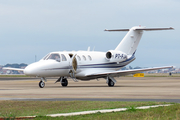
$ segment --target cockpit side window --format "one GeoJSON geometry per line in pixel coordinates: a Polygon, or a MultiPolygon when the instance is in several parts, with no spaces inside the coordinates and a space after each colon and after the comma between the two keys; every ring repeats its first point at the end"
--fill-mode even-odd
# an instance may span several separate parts
{"type": "Polygon", "coordinates": [[[64,54],[62,54],[61,53],[62,61],[67,61],[67,60],[64,54]]]}
{"type": "Polygon", "coordinates": [[[51,60],[49,59],[53,60],[57,60],[56,61],[60,62],[60,58],[59,54],[53,53],[45,60],[51,60]]]}

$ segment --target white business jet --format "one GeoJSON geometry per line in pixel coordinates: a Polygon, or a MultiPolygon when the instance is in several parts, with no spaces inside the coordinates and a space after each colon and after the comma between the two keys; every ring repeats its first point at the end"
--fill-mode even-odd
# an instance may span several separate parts
{"type": "Polygon", "coordinates": [[[41,88],[45,87],[46,77],[61,77],[55,82],[60,82],[62,86],[67,86],[68,84],[67,78],[70,77],[76,82],[80,80],[86,81],[94,79],[103,78],[105,79],[108,86],[113,87],[117,81],[113,78],[115,77],[122,76],[130,74],[133,74],[145,71],[156,70],[161,69],[172,68],[172,66],[168,66],[149,68],[141,69],[121,70],[123,67],[135,60],[135,53],[140,40],[143,33],[143,31],[164,30],[170,30],[174,29],[172,27],[168,28],[149,28],[138,26],[137,27],[133,27],[130,29],[123,29],[109,30],[105,29],[105,31],[129,31],[123,39],[119,44],[114,50],[110,50],[106,52],[89,51],[64,51],[52,52],[48,54],[39,61],[31,64],[29,65],[24,69],[12,68],[3,68],[6,69],[23,71],[25,75],[31,76],[35,76],[40,78],[39,87],[41,88]]]}

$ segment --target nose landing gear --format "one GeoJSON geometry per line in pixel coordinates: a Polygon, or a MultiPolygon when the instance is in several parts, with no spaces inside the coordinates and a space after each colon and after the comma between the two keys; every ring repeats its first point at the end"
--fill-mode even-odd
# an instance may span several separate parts
{"type": "Polygon", "coordinates": [[[43,77],[42,77],[39,83],[39,87],[42,88],[46,87],[45,86],[45,82],[48,81],[43,77]]]}
{"type": "Polygon", "coordinates": [[[42,88],[44,88],[45,84],[45,82],[41,81],[39,83],[39,87],[42,88]]]}

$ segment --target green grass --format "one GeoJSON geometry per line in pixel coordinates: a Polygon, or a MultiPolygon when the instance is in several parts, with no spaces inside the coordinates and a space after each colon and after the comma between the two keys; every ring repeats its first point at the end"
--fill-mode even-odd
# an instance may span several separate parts
{"type": "Polygon", "coordinates": [[[102,101],[104,102],[98,101],[0,101],[0,116],[7,116],[11,114],[17,116],[34,116],[32,115],[44,116],[48,114],[64,113],[75,112],[91,110],[109,109],[120,108],[126,108],[143,106],[160,104],[164,104],[164,102],[114,102],[102,101]]]}
{"type": "Polygon", "coordinates": [[[135,108],[137,107],[131,106],[129,107],[128,107],[126,111],[134,112],[138,109],[135,108]]]}
{"type": "Polygon", "coordinates": [[[118,112],[104,113],[100,113],[85,115],[76,116],[60,117],[54,117],[39,116],[34,119],[37,120],[62,120],[66,119],[71,120],[77,120],[75,119],[82,120],[180,120],[180,104],[173,104],[175,105],[164,107],[153,108],[142,110],[137,110],[139,109],[133,110],[129,110],[122,112],[118,112]]]}

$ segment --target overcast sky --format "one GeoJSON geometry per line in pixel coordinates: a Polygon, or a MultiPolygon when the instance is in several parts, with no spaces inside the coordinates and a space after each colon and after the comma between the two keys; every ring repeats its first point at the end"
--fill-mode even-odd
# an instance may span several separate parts
{"type": "Polygon", "coordinates": [[[54,51],[60,51],[83,50],[87,50],[89,45],[93,50],[94,46],[96,51],[103,51],[105,52],[111,49],[115,49],[116,47],[126,34],[126,32],[105,32],[104,29],[129,28],[140,25],[145,26],[150,28],[155,27],[174,27],[176,30],[160,31],[145,31],[136,52],[136,59],[133,63],[129,64],[134,67],[138,66],[145,67],[161,66],[172,65],[180,67],[180,41],[179,37],[180,31],[180,0],[100,0],[0,0],[0,57],[0,65],[4,65],[8,63],[25,63],[29,64],[35,61],[35,56],[37,56],[37,60],[39,60],[48,53],[54,51]]]}

